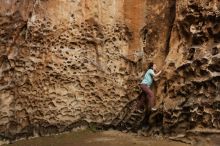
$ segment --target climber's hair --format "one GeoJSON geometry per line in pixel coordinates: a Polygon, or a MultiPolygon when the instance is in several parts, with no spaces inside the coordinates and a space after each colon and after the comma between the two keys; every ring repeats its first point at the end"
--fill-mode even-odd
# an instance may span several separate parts
{"type": "Polygon", "coordinates": [[[148,66],[148,70],[150,69],[154,69],[153,68],[154,63],[152,62],[150,62],[148,66]]]}

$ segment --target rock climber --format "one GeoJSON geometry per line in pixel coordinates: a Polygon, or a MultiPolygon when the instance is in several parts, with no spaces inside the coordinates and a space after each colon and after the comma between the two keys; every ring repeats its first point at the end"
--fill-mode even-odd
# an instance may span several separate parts
{"type": "Polygon", "coordinates": [[[150,90],[150,86],[151,86],[153,82],[153,78],[159,76],[161,73],[161,71],[157,72],[159,73],[155,73],[157,67],[156,64],[152,63],[150,63],[148,67],[147,71],[144,76],[144,78],[140,84],[140,87],[144,93],[145,93],[148,98],[148,103],[149,103],[148,107],[153,111],[158,110],[154,107],[155,105],[155,98],[153,93],[151,89],[150,90]]]}

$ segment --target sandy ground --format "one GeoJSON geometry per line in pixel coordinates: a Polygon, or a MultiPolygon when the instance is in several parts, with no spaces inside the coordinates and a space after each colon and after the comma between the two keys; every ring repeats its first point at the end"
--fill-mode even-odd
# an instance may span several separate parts
{"type": "MultiPolygon", "coordinates": [[[[148,137],[138,136],[134,134],[128,133],[124,133],[117,131],[111,130],[99,132],[94,132],[86,130],[81,130],[79,131],[70,133],[51,136],[34,138],[27,140],[21,140],[16,142],[12,144],[4,145],[5,146],[190,146],[189,144],[173,141],[159,137],[148,137]]],[[[199,146],[207,146],[206,144],[199,143],[198,142],[199,146]]],[[[220,146],[216,144],[218,143],[210,145],[208,146],[220,146]]]]}

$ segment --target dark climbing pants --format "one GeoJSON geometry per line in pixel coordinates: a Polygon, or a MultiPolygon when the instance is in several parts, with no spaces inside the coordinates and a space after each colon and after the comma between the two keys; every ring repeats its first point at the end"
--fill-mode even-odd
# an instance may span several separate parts
{"type": "Polygon", "coordinates": [[[153,93],[149,87],[145,84],[140,84],[140,86],[142,90],[147,96],[149,103],[150,108],[152,108],[155,104],[155,98],[153,93]]]}

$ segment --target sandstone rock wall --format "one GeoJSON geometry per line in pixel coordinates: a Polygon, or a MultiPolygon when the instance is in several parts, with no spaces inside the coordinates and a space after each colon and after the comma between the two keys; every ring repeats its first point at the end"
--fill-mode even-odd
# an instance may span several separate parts
{"type": "Polygon", "coordinates": [[[6,1],[2,0],[0,10],[1,18],[1,49],[0,58],[1,68],[0,72],[1,76],[0,101],[1,106],[0,117],[0,132],[2,138],[11,139],[27,136],[38,135],[42,135],[70,130],[77,125],[82,125],[81,121],[88,122],[93,122],[103,124],[110,124],[120,111],[130,100],[135,98],[138,92],[131,84],[136,81],[130,76],[137,76],[141,69],[136,62],[138,57],[134,56],[136,51],[134,46],[141,46],[141,40],[138,36],[143,18],[139,15],[139,2],[131,1],[127,4],[125,1],[111,0],[107,1],[101,0],[90,1],[82,0],[78,1],[48,0],[19,1],[15,0],[11,1],[6,1]],[[130,16],[131,12],[139,17],[135,18],[130,16]],[[136,21],[138,19],[140,20],[133,25],[132,21],[136,21]]]}
{"type": "Polygon", "coordinates": [[[206,128],[219,129],[219,35],[219,4],[218,0],[208,1],[196,1],[186,0],[182,1],[168,0],[91,0],[26,0],[22,1],[14,0],[0,0],[0,107],[0,138],[13,139],[26,136],[41,135],[66,131],[83,124],[92,122],[110,126],[122,111],[126,113],[126,108],[140,93],[137,86],[148,62],[153,61],[164,71],[161,77],[154,86],[157,99],[157,104],[161,109],[155,114],[155,120],[160,115],[161,123],[151,126],[160,126],[164,132],[183,132],[196,128],[206,128]]]}
{"type": "Polygon", "coordinates": [[[219,26],[220,18],[220,1],[195,1],[185,0],[183,1],[176,1],[176,17],[173,26],[167,55],[165,61],[165,71],[161,79],[158,83],[157,94],[160,98],[158,104],[162,105],[163,119],[163,127],[165,132],[182,133],[193,131],[209,132],[220,129],[220,93],[219,95],[220,87],[220,58],[219,54],[220,48],[219,44],[220,42],[220,24],[219,26]]]}

